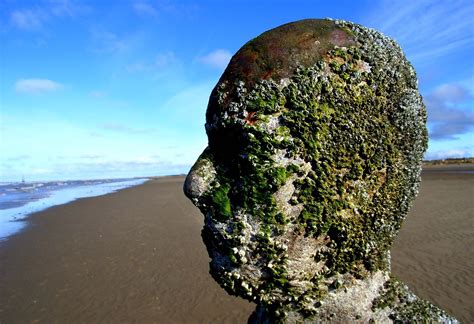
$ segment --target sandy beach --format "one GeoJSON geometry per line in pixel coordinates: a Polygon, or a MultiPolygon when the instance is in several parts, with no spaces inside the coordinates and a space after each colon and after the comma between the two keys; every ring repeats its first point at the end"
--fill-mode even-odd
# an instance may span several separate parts
{"type": "Polygon", "coordinates": [[[416,294],[440,306],[463,322],[468,323],[474,323],[474,165],[448,165],[446,166],[434,166],[425,168],[422,177],[420,192],[392,248],[392,273],[410,286],[416,294]]]}
{"type": "MultiPolygon", "coordinates": [[[[202,215],[182,193],[183,177],[166,177],[151,180],[145,184],[100,197],[82,199],[35,214],[28,218],[29,226],[22,232],[0,243],[0,323],[196,323],[245,323],[256,305],[228,295],[208,274],[208,257],[200,236],[203,220],[202,215]]],[[[473,220],[474,174],[465,171],[474,170],[474,164],[461,169],[434,167],[425,169],[420,193],[392,249],[392,272],[404,281],[419,295],[439,305],[465,323],[474,322],[474,225],[473,220]]]]}

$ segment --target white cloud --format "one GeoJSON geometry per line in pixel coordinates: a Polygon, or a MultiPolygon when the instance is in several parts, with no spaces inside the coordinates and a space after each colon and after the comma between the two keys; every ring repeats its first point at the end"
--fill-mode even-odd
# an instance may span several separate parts
{"type": "Polygon", "coordinates": [[[94,40],[95,44],[93,51],[99,53],[115,53],[124,51],[130,48],[130,44],[129,41],[111,32],[92,30],[92,36],[94,40]]]}
{"type": "Polygon", "coordinates": [[[197,134],[201,134],[205,139],[205,133],[203,130],[203,126],[205,122],[205,113],[209,98],[209,94],[213,90],[214,83],[208,82],[185,88],[178,92],[159,107],[160,117],[164,119],[169,123],[178,127],[185,127],[187,132],[194,130],[197,134]]]}
{"type": "Polygon", "coordinates": [[[33,30],[41,28],[43,24],[47,19],[48,15],[42,10],[38,9],[27,9],[23,10],[16,10],[10,13],[10,18],[13,25],[20,29],[29,30],[33,30]]]}
{"type": "Polygon", "coordinates": [[[472,19],[474,12],[474,2],[467,0],[452,1],[422,0],[417,1],[407,0],[394,1],[387,0],[377,3],[364,23],[381,31],[399,42],[410,60],[420,65],[425,64],[432,60],[449,54],[472,45],[474,39],[472,19]]]}
{"type": "Polygon", "coordinates": [[[471,150],[467,149],[448,149],[446,150],[440,150],[432,152],[427,152],[425,156],[426,161],[427,160],[438,160],[452,158],[463,158],[470,157],[474,156],[474,152],[471,148],[471,150]]]}
{"type": "Polygon", "coordinates": [[[89,92],[89,95],[96,98],[102,98],[106,96],[106,92],[99,90],[94,90],[89,92]]]}
{"type": "Polygon", "coordinates": [[[41,175],[53,173],[53,170],[48,169],[44,168],[35,168],[31,170],[30,169],[30,173],[36,175],[41,175]]]}
{"type": "Polygon", "coordinates": [[[79,5],[73,1],[67,0],[53,0],[55,1],[51,1],[51,5],[49,9],[52,14],[62,17],[63,16],[71,16],[69,17],[76,15],[77,13],[87,11],[87,8],[81,4],[82,5],[79,5]]]}
{"type": "Polygon", "coordinates": [[[474,112],[470,109],[465,108],[470,104],[469,101],[472,97],[467,90],[461,86],[454,84],[443,84],[435,89],[429,94],[425,96],[425,101],[427,106],[428,116],[428,122],[430,137],[433,140],[457,139],[459,135],[467,133],[474,129],[474,112]]]}
{"type": "Polygon", "coordinates": [[[165,68],[170,66],[170,65],[178,63],[178,60],[175,55],[173,51],[166,51],[168,52],[158,54],[156,58],[153,66],[159,69],[165,68]]]}
{"type": "Polygon", "coordinates": [[[7,159],[8,161],[12,161],[16,162],[30,159],[31,157],[31,156],[26,154],[22,154],[22,155],[15,156],[7,159]]]}
{"type": "Polygon", "coordinates": [[[147,15],[155,17],[158,15],[158,11],[151,5],[145,2],[137,2],[133,4],[133,8],[136,13],[140,15],[147,15]]]}
{"type": "Polygon", "coordinates": [[[150,16],[155,17],[162,13],[167,15],[188,16],[192,15],[200,8],[195,4],[189,4],[179,3],[179,1],[173,1],[163,0],[153,1],[153,6],[149,1],[143,0],[138,0],[133,3],[133,8],[136,13],[143,16],[150,16]]]}
{"type": "Polygon", "coordinates": [[[206,55],[199,58],[198,60],[203,63],[204,63],[212,67],[220,69],[224,69],[226,67],[230,60],[232,55],[231,54],[228,50],[222,49],[218,49],[214,51],[213,51],[206,55]]]}
{"type": "Polygon", "coordinates": [[[157,55],[154,61],[146,62],[138,62],[126,65],[125,68],[128,72],[158,72],[162,73],[168,70],[175,70],[175,68],[180,68],[181,64],[180,60],[178,59],[173,51],[166,51],[168,52],[161,53],[157,55]]]}
{"type": "Polygon", "coordinates": [[[111,124],[106,124],[101,127],[102,128],[106,130],[112,131],[129,134],[137,134],[150,133],[156,130],[152,129],[134,128],[126,125],[115,123],[109,123],[111,124]]]}
{"type": "Polygon", "coordinates": [[[150,70],[151,66],[152,65],[148,65],[138,62],[140,63],[134,63],[126,65],[125,68],[128,72],[141,72],[145,71],[150,70]]]}
{"type": "Polygon", "coordinates": [[[35,94],[39,94],[54,91],[62,88],[62,84],[46,79],[21,79],[15,82],[15,90],[20,93],[35,94]]]}
{"type": "Polygon", "coordinates": [[[42,3],[40,7],[33,7],[14,10],[10,14],[10,19],[12,24],[17,28],[30,31],[41,29],[45,23],[49,22],[55,18],[76,16],[76,14],[86,12],[87,8],[82,5],[78,5],[70,0],[52,0],[47,2],[42,3]]]}
{"type": "Polygon", "coordinates": [[[85,159],[94,160],[99,159],[104,157],[103,155],[91,154],[84,154],[78,157],[81,159],[85,159]]]}
{"type": "Polygon", "coordinates": [[[451,102],[459,102],[464,100],[468,98],[469,94],[467,90],[463,87],[458,85],[452,84],[444,84],[439,86],[433,91],[432,95],[440,99],[451,102]]]}
{"type": "Polygon", "coordinates": [[[142,176],[146,175],[151,176],[155,175],[184,174],[188,172],[191,166],[191,163],[174,159],[162,159],[149,155],[133,155],[126,158],[115,158],[102,156],[96,159],[81,159],[74,161],[72,160],[67,163],[59,163],[55,164],[56,173],[61,174],[79,174],[81,179],[87,179],[108,177],[133,176],[142,176]]]}

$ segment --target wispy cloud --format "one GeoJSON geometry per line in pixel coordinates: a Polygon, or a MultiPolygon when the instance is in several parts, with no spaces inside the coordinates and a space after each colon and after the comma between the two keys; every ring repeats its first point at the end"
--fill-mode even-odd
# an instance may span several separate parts
{"type": "Polygon", "coordinates": [[[445,84],[438,87],[431,93],[424,98],[428,109],[428,124],[430,127],[430,138],[434,140],[451,139],[456,139],[457,136],[468,132],[474,128],[474,112],[472,108],[467,110],[464,106],[472,104],[472,97],[466,89],[461,86],[453,84],[445,84]]]}
{"type": "Polygon", "coordinates": [[[106,92],[99,90],[93,90],[89,92],[89,96],[97,98],[102,98],[106,96],[106,92]]]}
{"type": "Polygon", "coordinates": [[[467,149],[455,149],[439,150],[432,152],[427,152],[425,156],[426,161],[427,160],[436,160],[452,158],[459,158],[470,157],[474,156],[474,149],[470,149],[466,148],[467,149]]]}
{"type": "Polygon", "coordinates": [[[146,2],[140,1],[141,2],[136,2],[133,4],[133,8],[136,13],[143,16],[149,16],[156,17],[158,14],[158,10],[150,4],[146,2]]]}
{"type": "Polygon", "coordinates": [[[104,135],[100,133],[96,132],[91,132],[90,131],[89,136],[97,138],[101,138],[105,136],[104,135]]]}
{"type": "MultiPolygon", "coordinates": [[[[211,82],[207,82],[187,88],[184,88],[171,97],[159,107],[160,117],[176,127],[185,127],[188,131],[192,129],[196,129],[196,134],[199,134],[205,122],[205,113],[210,94],[215,83],[211,82]]],[[[203,131],[202,136],[205,140],[205,135],[203,131]]],[[[192,138],[193,142],[198,138],[192,138]]]]}
{"type": "Polygon", "coordinates": [[[140,16],[144,17],[149,16],[147,17],[157,18],[161,14],[167,15],[184,16],[191,16],[197,11],[199,7],[194,4],[187,4],[176,1],[159,0],[149,1],[144,0],[140,0],[132,3],[132,8],[134,12],[140,16]]]}
{"type": "Polygon", "coordinates": [[[36,8],[32,8],[34,9],[15,10],[10,13],[10,17],[12,24],[16,27],[20,29],[27,30],[35,30],[41,28],[43,24],[48,18],[48,14],[43,10],[36,8]]]}
{"type": "Polygon", "coordinates": [[[103,155],[89,154],[84,154],[78,157],[81,159],[94,160],[99,159],[104,157],[103,155]]]}
{"type": "Polygon", "coordinates": [[[20,93],[33,94],[40,94],[57,90],[63,87],[61,84],[51,80],[47,79],[21,79],[16,82],[14,86],[16,91],[20,93]]]}
{"type": "Polygon", "coordinates": [[[160,53],[156,56],[154,60],[150,62],[141,62],[130,64],[125,66],[125,69],[129,72],[150,72],[154,71],[161,72],[171,67],[175,67],[181,64],[180,60],[178,59],[173,51],[165,51],[167,52],[160,53]]]}
{"type": "Polygon", "coordinates": [[[164,68],[177,63],[178,61],[177,57],[173,51],[166,51],[168,52],[158,54],[155,59],[154,66],[157,68],[164,68]]]}
{"type": "Polygon", "coordinates": [[[92,38],[94,42],[94,46],[92,51],[98,53],[108,53],[106,54],[121,52],[126,50],[130,48],[130,44],[125,37],[121,37],[114,33],[108,31],[96,30],[92,30],[92,38]]]}
{"type": "Polygon", "coordinates": [[[20,155],[12,157],[7,159],[8,161],[15,162],[24,161],[30,159],[31,157],[30,155],[22,154],[24,155],[20,155]]]}
{"type": "Polygon", "coordinates": [[[44,175],[53,173],[53,170],[44,168],[34,168],[30,170],[29,169],[29,173],[35,175],[44,175]]]}
{"type": "MultiPolygon", "coordinates": [[[[136,157],[125,160],[113,161],[92,162],[86,163],[89,165],[94,165],[98,168],[106,170],[132,170],[138,167],[148,167],[156,173],[159,169],[167,169],[171,166],[175,168],[190,168],[190,164],[173,163],[168,161],[161,161],[149,158],[150,157],[136,157]]],[[[85,163],[81,165],[86,166],[85,163]]]]}
{"type": "Polygon", "coordinates": [[[72,17],[79,13],[86,12],[86,7],[78,4],[70,0],[52,0],[48,1],[44,1],[33,7],[27,7],[10,11],[10,20],[12,25],[17,28],[28,31],[40,30],[48,22],[49,22],[55,18],[68,17],[72,17]]]}
{"type": "Polygon", "coordinates": [[[135,128],[125,125],[117,123],[109,123],[111,124],[106,124],[101,127],[103,129],[116,132],[131,134],[139,134],[150,133],[156,130],[148,128],[135,128]]]}
{"type": "Polygon", "coordinates": [[[464,87],[454,84],[442,84],[433,91],[431,95],[436,98],[441,99],[445,101],[452,102],[452,103],[461,102],[469,98],[470,96],[469,92],[464,87]]]}
{"type": "Polygon", "coordinates": [[[453,52],[458,49],[473,45],[474,37],[473,28],[474,2],[468,0],[448,1],[426,0],[413,1],[409,0],[391,1],[385,0],[375,6],[371,16],[366,19],[366,24],[377,29],[394,38],[400,43],[410,59],[420,65],[430,60],[453,52]]]}
{"type": "Polygon", "coordinates": [[[81,175],[88,174],[90,178],[101,177],[105,175],[110,176],[146,176],[172,174],[183,174],[188,172],[192,164],[184,162],[178,160],[172,161],[165,159],[159,159],[144,155],[142,156],[133,156],[123,159],[111,159],[103,158],[99,159],[68,163],[59,163],[55,165],[56,173],[73,174],[77,173],[81,175]]]}
{"type": "Polygon", "coordinates": [[[68,0],[50,0],[49,3],[50,4],[49,9],[52,14],[60,17],[67,16],[71,17],[84,12],[88,11],[88,8],[82,4],[80,4],[74,1],[68,0]]]}
{"type": "Polygon", "coordinates": [[[231,54],[228,50],[222,49],[218,49],[208,53],[208,54],[198,58],[198,62],[199,61],[214,68],[223,69],[226,67],[230,60],[232,55],[231,54]]]}

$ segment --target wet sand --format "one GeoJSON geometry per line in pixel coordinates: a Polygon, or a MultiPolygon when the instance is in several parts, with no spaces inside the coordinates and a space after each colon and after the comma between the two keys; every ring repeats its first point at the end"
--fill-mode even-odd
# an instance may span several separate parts
{"type": "MultiPolygon", "coordinates": [[[[256,305],[229,295],[208,275],[208,257],[200,236],[203,220],[202,214],[182,195],[183,177],[168,177],[149,181],[142,185],[104,196],[83,199],[35,214],[28,219],[29,225],[25,231],[0,244],[0,323],[60,323],[95,322],[114,323],[245,323],[256,305]]],[[[445,172],[441,170],[424,172],[420,194],[392,250],[393,272],[412,287],[418,294],[438,304],[463,321],[474,322],[474,245],[473,202],[474,174],[445,172]]]]}

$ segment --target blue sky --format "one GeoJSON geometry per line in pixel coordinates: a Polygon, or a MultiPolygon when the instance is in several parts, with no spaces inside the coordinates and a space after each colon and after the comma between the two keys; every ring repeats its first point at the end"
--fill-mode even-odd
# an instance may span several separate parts
{"type": "Polygon", "coordinates": [[[247,41],[267,30],[288,22],[306,18],[333,18],[349,20],[378,30],[398,41],[418,73],[420,90],[428,107],[430,140],[426,159],[474,156],[474,23],[474,1],[460,1],[174,1],[149,0],[111,1],[60,0],[30,1],[0,0],[0,181],[19,181],[23,176],[28,180],[77,179],[144,176],[185,173],[206,145],[204,118],[209,94],[232,55],[247,41]]]}

